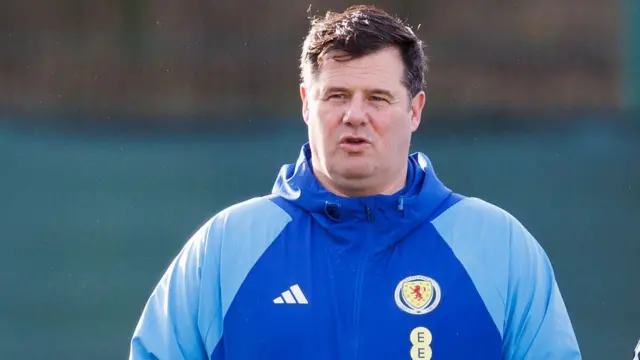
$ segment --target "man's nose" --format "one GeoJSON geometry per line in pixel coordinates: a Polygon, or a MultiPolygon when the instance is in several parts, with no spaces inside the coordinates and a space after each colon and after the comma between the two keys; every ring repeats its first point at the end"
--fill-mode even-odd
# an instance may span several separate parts
{"type": "Polygon", "coordinates": [[[360,125],[364,125],[368,122],[368,118],[364,102],[363,100],[356,96],[353,96],[350,101],[346,112],[343,118],[343,122],[350,125],[356,126],[360,125]]]}

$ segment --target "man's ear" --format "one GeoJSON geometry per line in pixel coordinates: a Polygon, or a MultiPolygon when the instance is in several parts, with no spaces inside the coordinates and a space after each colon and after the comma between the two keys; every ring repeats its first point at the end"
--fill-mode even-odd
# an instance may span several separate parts
{"type": "Polygon", "coordinates": [[[304,83],[300,83],[300,95],[302,103],[302,113],[305,123],[308,123],[309,117],[309,107],[308,103],[309,93],[307,88],[304,83]]]}
{"type": "Polygon", "coordinates": [[[415,132],[419,128],[421,121],[422,113],[426,100],[426,95],[424,91],[420,91],[411,101],[410,108],[411,106],[410,123],[411,132],[415,132]]]}

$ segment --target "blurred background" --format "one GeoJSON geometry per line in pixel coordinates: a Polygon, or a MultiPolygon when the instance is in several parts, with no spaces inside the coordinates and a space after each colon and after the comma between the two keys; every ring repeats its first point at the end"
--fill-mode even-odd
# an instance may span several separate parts
{"type": "MultiPolygon", "coordinates": [[[[301,43],[309,26],[308,15],[343,9],[352,4],[341,0],[302,2],[115,0],[3,0],[0,4],[0,274],[0,359],[126,359],[130,338],[146,299],[166,268],[190,235],[216,212],[236,202],[269,192],[281,163],[294,162],[307,133],[300,116],[297,69],[301,43]]],[[[409,21],[425,43],[431,60],[423,125],[414,138],[413,150],[429,154],[440,177],[454,190],[493,202],[517,216],[545,247],[554,265],[585,359],[629,359],[640,334],[640,289],[638,285],[640,242],[640,3],[636,0],[424,0],[386,0],[373,3],[409,21]]]]}

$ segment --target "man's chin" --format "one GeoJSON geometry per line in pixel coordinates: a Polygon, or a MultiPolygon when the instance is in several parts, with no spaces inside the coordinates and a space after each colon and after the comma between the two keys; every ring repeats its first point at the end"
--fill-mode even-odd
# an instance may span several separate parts
{"type": "Polygon", "coordinates": [[[367,164],[363,164],[359,165],[353,165],[343,169],[341,169],[340,173],[342,178],[350,180],[360,180],[370,178],[373,174],[372,167],[367,164]]]}

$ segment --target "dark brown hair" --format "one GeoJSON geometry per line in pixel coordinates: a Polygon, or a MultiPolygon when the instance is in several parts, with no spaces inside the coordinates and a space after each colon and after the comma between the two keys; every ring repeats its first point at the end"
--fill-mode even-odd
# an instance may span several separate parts
{"type": "Polygon", "coordinates": [[[400,52],[404,65],[404,77],[403,82],[412,97],[422,90],[425,84],[425,75],[427,71],[427,58],[424,51],[422,42],[414,33],[409,26],[399,19],[374,6],[364,5],[351,6],[342,13],[328,11],[323,18],[312,18],[310,30],[304,41],[300,60],[301,80],[305,81],[306,76],[315,76],[325,55],[329,52],[335,50],[341,51],[345,55],[333,59],[338,60],[349,60],[370,54],[389,47],[396,47],[400,52]]]}

